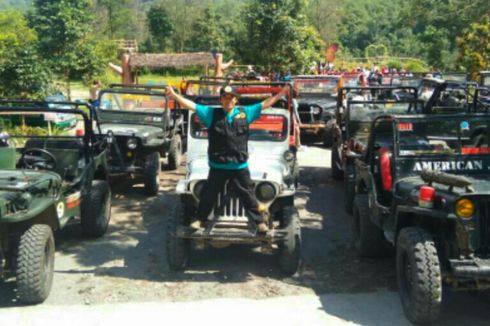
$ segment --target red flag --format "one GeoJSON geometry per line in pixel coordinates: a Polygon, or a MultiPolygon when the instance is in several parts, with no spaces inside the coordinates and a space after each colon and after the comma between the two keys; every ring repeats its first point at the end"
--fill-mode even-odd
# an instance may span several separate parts
{"type": "Polygon", "coordinates": [[[333,42],[326,50],[326,61],[330,63],[334,62],[335,58],[335,55],[338,48],[338,44],[334,43],[333,42]]]}

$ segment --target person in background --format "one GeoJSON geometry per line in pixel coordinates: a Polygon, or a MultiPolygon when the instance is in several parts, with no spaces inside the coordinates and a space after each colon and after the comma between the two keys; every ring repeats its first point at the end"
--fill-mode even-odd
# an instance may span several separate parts
{"type": "Polygon", "coordinates": [[[100,80],[94,80],[91,85],[89,91],[89,102],[92,103],[93,103],[98,99],[98,95],[102,85],[100,80]]]}

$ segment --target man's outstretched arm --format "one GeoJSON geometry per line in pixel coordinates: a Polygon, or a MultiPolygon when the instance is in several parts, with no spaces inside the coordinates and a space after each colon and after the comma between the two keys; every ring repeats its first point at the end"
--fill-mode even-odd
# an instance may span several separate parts
{"type": "Polygon", "coordinates": [[[187,99],[180,95],[175,93],[172,87],[168,85],[165,89],[165,90],[167,97],[172,98],[176,101],[183,107],[188,109],[191,111],[195,111],[196,109],[196,103],[188,99],[187,99]]]}
{"type": "Polygon", "coordinates": [[[290,91],[290,87],[289,85],[285,85],[281,90],[280,92],[273,96],[268,98],[262,102],[262,109],[266,109],[271,107],[280,99],[290,91]]]}

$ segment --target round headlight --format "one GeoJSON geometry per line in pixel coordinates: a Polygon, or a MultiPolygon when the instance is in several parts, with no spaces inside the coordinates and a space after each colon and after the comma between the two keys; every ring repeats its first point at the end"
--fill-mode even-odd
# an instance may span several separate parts
{"type": "Polygon", "coordinates": [[[316,114],[320,114],[321,113],[321,109],[319,107],[315,106],[313,107],[311,107],[311,112],[316,115],[316,114]]]}
{"type": "Polygon", "coordinates": [[[456,215],[460,218],[469,218],[473,216],[475,212],[475,208],[474,204],[470,199],[466,198],[463,198],[458,200],[455,204],[455,211],[456,215]]]}
{"type": "Polygon", "coordinates": [[[192,191],[194,195],[197,199],[200,199],[200,196],[205,183],[205,182],[206,181],[202,180],[198,182],[194,185],[192,191]]]}
{"type": "Polygon", "coordinates": [[[137,139],[135,138],[131,138],[127,140],[127,145],[128,149],[132,150],[136,149],[136,148],[138,145],[137,139]]]}
{"type": "Polygon", "coordinates": [[[276,190],[274,186],[270,183],[268,182],[263,182],[259,184],[258,184],[255,190],[255,192],[257,199],[263,202],[267,202],[272,200],[275,198],[276,194],[276,190]]]}

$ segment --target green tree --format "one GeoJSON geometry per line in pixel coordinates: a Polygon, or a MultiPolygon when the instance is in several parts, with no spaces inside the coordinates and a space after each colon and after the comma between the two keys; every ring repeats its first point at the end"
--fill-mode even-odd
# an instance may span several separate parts
{"type": "Polygon", "coordinates": [[[152,46],[152,51],[159,51],[163,52],[165,50],[169,37],[173,34],[174,30],[173,22],[170,18],[166,8],[161,4],[153,4],[147,13],[147,19],[148,27],[150,34],[150,39],[152,46]]]}
{"type": "Polygon", "coordinates": [[[225,48],[225,45],[227,41],[221,21],[222,17],[212,8],[206,8],[202,17],[199,18],[194,24],[192,28],[192,36],[190,39],[189,45],[193,50],[204,51],[210,51],[213,49],[218,49],[222,52],[225,48]]]}
{"type": "Polygon", "coordinates": [[[465,67],[470,73],[472,78],[475,79],[479,71],[485,70],[490,67],[490,15],[488,14],[479,19],[481,20],[472,24],[466,29],[464,31],[463,35],[457,39],[457,44],[460,50],[458,59],[458,63],[465,67]]]}
{"type": "Polygon", "coordinates": [[[314,61],[320,59],[324,45],[315,29],[308,25],[304,10],[306,2],[302,0],[251,0],[242,14],[244,18],[244,31],[238,30],[235,46],[243,62],[261,65],[269,69],[279,70],[284,69],[290,69],[295,72],[302,71],[314,61]]]}
{"type": "Polygon", "coordinates": [[[327,43],[331,43],[336,40],[337,35],[338,31],[338,27],[340,23],[340,14],[341,6],[338,0],[309,0],[307,10],[307,15],[310,21],[319,33],[322,39],[327,43]]]}
{"type": "Polygon", "coordinates": [[[51,74],[44,61],[36,54],[37,36],[35,31],[29,28],[26,20],[22,14],[16,11],[10,10],[0,12],[0,98],[42,98],[47,92],[50,82],[51,74]]]}
{"type": "Polygon", "coordinates": [[[139,34],[139,26],[138,21],[142,19],[142,14],[140,11],[136,1],[132,0],[97,0],[96,11],[99,21],[103,27],[102,30],[104,35],[111,39],[121,38],[128,39],[135,39],[139,34]]]}
{"type": "Polygon", "coordinates": [[[70,78],[79,77],[85,74],[92,75],[96,70],[100,69],[97,57],[94,51],[95,47],[95,40],[91,33],[92,22],[90,18],[90,9],[88,0],[34,0],[34,11],[31,15],[31,24],[39,36],[39,50],[47,59],[50,64],[52,70],[60,76],[65,81],[68,97],[70,97],[70,78]]]}

